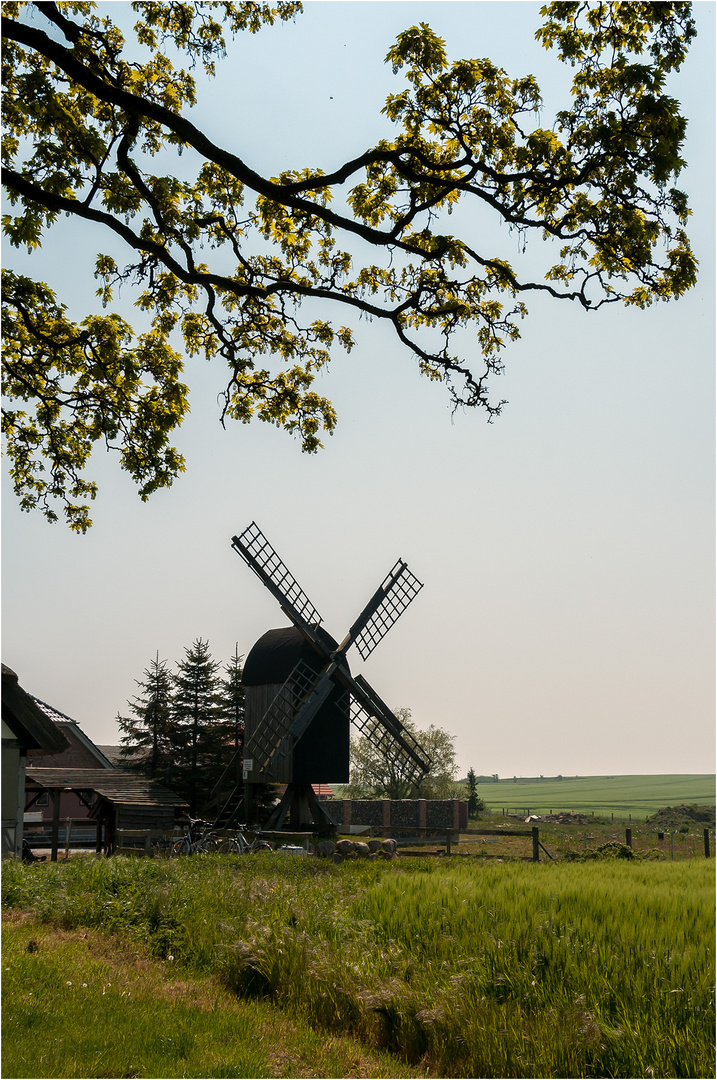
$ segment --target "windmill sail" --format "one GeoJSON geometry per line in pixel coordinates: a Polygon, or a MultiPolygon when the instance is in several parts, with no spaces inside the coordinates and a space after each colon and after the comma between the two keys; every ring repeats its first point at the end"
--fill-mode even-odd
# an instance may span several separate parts
{"type": "Polygon", "coordinates": [[[272,593],[279,602],[282,608],[295,624],[306,631],[322,623],[322,617],[254,521],[239,535],[232,538],[232,545],[272,593]]]}
{"type": "MultiPolygon", "coordinates": [[[[360,733],[365,736],[374,747],[391,762],[401,778],[411,785],[418,783],[430,769],[430,763],[423,749],[413,735],[408,731],[365,679],[359,675],[355,679],[350,676],[351,690],[351,721],[360,733]]],[[[341,681],[347,681],[344,676],[341,681]]]]}
{"type": "Polygon", "coordinates": [[[354,643],[363,659],[366,659],[418,593],[423,585],[408,568],[407,564],[399,559],[352,627],[346,640],[348,644],[354,643]]]}

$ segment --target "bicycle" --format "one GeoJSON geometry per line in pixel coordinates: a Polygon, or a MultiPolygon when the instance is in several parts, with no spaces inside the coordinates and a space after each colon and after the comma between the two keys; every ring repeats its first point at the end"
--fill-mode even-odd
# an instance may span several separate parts
{"type": "Polygon", "coordinates": [[[237,831],[234,836],[226,838],[219,843],[219,853],[242,855],[274,850],[274,843],[260,839],[260,830],[257,826],[253,831],[254,835],[251,839],[245,834],[249,827],[245,824],[240,824],[236,826],[237,831]]]}
{"type": "Polygon", "coordinates": [[[211,832],[213,824],[202,819],[190,819],[186,834],[173,842],[170,854],[173,857],[198,853],[205,853],[216,852],[219,848],[219,841],[211,832]]]}

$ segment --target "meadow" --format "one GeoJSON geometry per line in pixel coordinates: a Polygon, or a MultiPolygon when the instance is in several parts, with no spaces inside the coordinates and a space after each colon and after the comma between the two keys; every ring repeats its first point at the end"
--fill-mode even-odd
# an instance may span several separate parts
{"type": "Polygon", "coordinates": [[[612,859],[593,863],[532,863],[426,858],[334,863],[268,854],[247,858],[202,855],[189,860],[85,859],[28,867],[13,862],[4,867],[4,1076],[246,1076],[705,1077],[714,1075],[714,862],[703,859],[674,862],[612,859]],[[146,986],[108,972],[122,957],[146,986]],[[143,994],[149,1008],[130,1013],[143,994]]]}
{"type": "Polygon", "coordinates": [[[715,774],[680,774],[656,775],[628,775],[545,778],[508,778],[478,783],[478,794],[492,812],[529,810],[532,814],[543,814],[551,812],[573,811],[628,820],[631,814],[633,820],[642,819],[667,806],[694,805],[715,805],[715,774]]]}

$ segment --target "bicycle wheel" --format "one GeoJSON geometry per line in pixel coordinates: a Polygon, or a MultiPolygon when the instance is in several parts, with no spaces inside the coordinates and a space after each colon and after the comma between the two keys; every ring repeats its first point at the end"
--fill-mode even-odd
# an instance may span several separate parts
{"type": "Polygon", "coordinates": [[[208,836],[200,840],[197,845],[197,850],[202,853],[216,853],[219,849],[219,843],[214,837],[208,836]]]}
{"type": "Polygon", "coordinates": [[[173,843],[170,852],[171,857],[183,856],[189,854],[191,849],[187,838],[183,837],[173,843]]]}
{"type": "Polygon", "coordinates": [[[219,845],[219,853],[224,854],[239,854],[239,845],[235,838],[226,838],[219,845]]]}

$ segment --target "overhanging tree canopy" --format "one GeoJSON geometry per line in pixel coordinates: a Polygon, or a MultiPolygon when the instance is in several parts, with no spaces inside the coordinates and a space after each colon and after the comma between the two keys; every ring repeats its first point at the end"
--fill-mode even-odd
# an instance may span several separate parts
{"type": "Polygon", "coordinates": [[[126,266],[101,252],[94,267],[105,312],[73,322],[48,285],[8,270],[4,275],[5,392],[4,429],[13,480],[24,510],[38,507],[53,521],[58,499],[72,528],[83,532],[90,523],[87,502],[97,490],[84,471],[94,444],[116,445],[143,498],[172,481],[185,465],[169,439],[189,408],[180,352],[222,358],[229,368],[221,419],[258,417],[297,433],[305,450],[315,451],[337,422],[331,403],[312,389],[316,372],[328,363],[332,346],[353,347],[352,329],[315,317],[316,302],[387,321],[424,374],[445,384],[454,404],[483,409],[491,419],[504,404],[489,397],[489,378],[502,369],[501,350],[517,334],[527,292],[538,292],[594,310],[616,301],[641,307],[680,295],[695,282],[696,264],[684,229],[689,212],[685,195],[673,186],[681,168],[686,122],[665,86],[668,74],[681,65],[694,32],[689,3],[551,3],[542,8],[537,40],[574,68],[572,99],[550,128],[539,126],[540,92],[534,77],[513,78],[486,59],[448,62],[442,41],[423,23],[400,34],[387,59],[407,85],[387,100],[385,111],[398,133],[327,173],[315,167],[264,178],[242,159],[240,146],[216,144],[184,115],[196,98],[195,66],[211,75],[230,35],[296,16],[301,4],[134,2],[134,38],[127,43],[113,19],[96,14],[91,3],[5,3],[2,18],[4,98],[3,182],[9,207],[3,229],[11,244],[35,249],[61,214],[97,224],[124,241],[130,253],[126,266]],[[447,211],[472,200],[526,238],[536,231],[549,254],[541,277],[533,281],[474,236],[449,236],[447,211]],[[110,309],[120,283],[136,286],[149,328],[139,333],[110,309]],[[197,166],[192,181],[178,179],[167,158],[185,150],[197,166]],[[468,357],[456,351],[457,331],[468,326],[476,335],[468,357]],[[376,262],[359,264],[350,248],[357,238],[374,251],[376,262]],[[174,53],[186,55],[189,71],[171,62],[174,53]]]}

